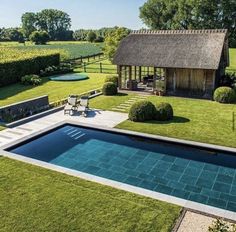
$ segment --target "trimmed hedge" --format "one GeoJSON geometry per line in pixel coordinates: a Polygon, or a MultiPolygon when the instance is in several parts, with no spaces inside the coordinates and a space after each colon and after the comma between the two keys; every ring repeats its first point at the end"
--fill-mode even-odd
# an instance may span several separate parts
{"type": "Polygon", "coordinates": [[[130,109],[129,114],[129,120],[136,122],[143,122],[145,121],[154,119],[156,110],[154,105],[150,101],[142,100],[144,101],[139,101],[133,104],[130,109]]]}
{"type": "Polygon", "coordinates": [[[236,101],[236,94],[234,90],[232,88],[228,87],[220,87],[215,90],[214,95],[213,97],[216,102],[223,103],[232,103],[236,101]]]}
{"type": "Polygon", "coordinates": [[[42,55],[34,56],[30,58],[27,58],[23,60],[15,60],[3,62],[0,62],[0,87],[19,82],[23,76],[31,74],[39,74],[40,70],[44,69],[49,66],[55,65],[55,66],[59,65],[60,61],[60,54],[51,54],[47,55],[42,55]]]}
{"type": "Polygon", "coordinates": [[[115,86],[118,86],[118,76],[107,76],[105,79],[105,83],[110,82],[112,82],[117,85],[115,86]]]}
{"type": "Polygon", "coordinates": [[[172,106],[168,103],[163,102],[156,105],[156,110],[155,119],[159,121],[165,121],[172,120],[173,118],[173,110],[172,106]]]}
{"type": "Polygon", "coordinates": [[[108,82],[104,84],[102,89],[103,95],[108,96],[112,96],[117,94],[117,85],[112,82],[108,82]]]}

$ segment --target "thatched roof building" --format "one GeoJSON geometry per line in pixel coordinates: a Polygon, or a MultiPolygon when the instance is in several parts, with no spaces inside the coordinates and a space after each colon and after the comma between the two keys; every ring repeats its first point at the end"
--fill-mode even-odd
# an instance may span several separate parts
{"type": "MultiPolygon", "coordinates": [[[[138,67],[145,67],[164,68],[166,73],[170,72],[171,73],[169,78],[176,79],[179,75],[183,82],[185,74],[185,79],[189,79],[189,72],[185,70],[204,70],[203,76],[206,74],[206,70],[212,70],[216,79],[224,72],[225,67],[229,65],[228,43],[227,30],[221,29],[219,30],[176,30],[154,31],[135,31],[122,40],[114,58],[113,63],[121,67],[128,66],[137,68],[138,67]],[[178,70],[183,70],[178,75],[178,70]]],[[[211,88],[212,91],[217,84],[214,83],[211,88]]],[[[180,89],[185,89],[186,83],[182,88],[180,83],[180,89]]],[[[172,89],[176,90],[176,86],[172,86],[172,89]]],[[[177,79],[174,83],[169,83],[176,85],[177,79]]],[[[201,75],[199,73],[195,75],[201,75]]],[[[168,80],[168,75],[166,77],[168,80]]]]}

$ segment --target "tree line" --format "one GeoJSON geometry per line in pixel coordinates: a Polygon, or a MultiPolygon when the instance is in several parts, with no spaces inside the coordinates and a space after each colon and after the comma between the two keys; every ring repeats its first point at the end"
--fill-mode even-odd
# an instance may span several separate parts
{"type": "Polygon", "coordinates": [[[148,0],[140,9],[140,17],[142,20],[149,28],[157,30],[180,29],[228,29],[229,35],[229,43],[230,47],[236,47],[236,0],[148,0]]]}
{"type": "Polygon", "coordinates": [[[80,29],[73,31],[71,29],[71,19],[69,15],[65,12],[59,10],[53,9],[46,9],[36,13],[30,12],[24,13],[21,18],[21,27],[13,28],[0,28],[0,41],[17,41],[21,43],[25,41],[30,40],[36,44],[45,44],[48,40],[55,41],[73,41],[71,40],[79,41],[100,42],[104,42],[106,36],[110,33],[119,27],[106,27],[99,29],[94,30],[88,29],[80,29]]]}
{"type": "MultiPolygon", "coordinates": [[[[229,35],[229,41],[230,47],[236,47],[236,0],[148,0],[140,8],[140,18],[148,28],[156,30],[187,29],[228,29],[229,35]]],[[[74,31],[71,30],[71,18],[67,13],[59,10],[51,9],[46,9],[36,13],[28,12],[21,16],[22,26],[19,28],[4,28],[0,29],[0,41],[17,41],[21,42],[30,39],[34,41],[59,40],[71,40],[97,42],[103,42],[108,35],[115,31],[119,27],[109,28],[105,27],[97,30],[88,30],[82,29],[74,31]]]]}

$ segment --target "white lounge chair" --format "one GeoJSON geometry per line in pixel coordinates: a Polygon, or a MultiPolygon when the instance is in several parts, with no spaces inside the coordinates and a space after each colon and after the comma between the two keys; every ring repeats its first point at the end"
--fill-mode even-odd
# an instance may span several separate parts
{"type": "Polygon", "coordinates": [[[64,110],[64,114],[68,114],[71,115],[71,112],[77,111],[78,107],[78,103],[77,102],[78,100],[78,96],[76,95],[70,95],[68,98],[67,104],[65,105],[64,110]]]}
{"type": "Polygon", "coordinates": [[[77,106],[77,111],[81,113],[82,115],[86,117],[87,116],[87,112],[89,108],[89,98],[86,96],[82,96],[80,100],[79,101],[78,108],[77,106]]]}

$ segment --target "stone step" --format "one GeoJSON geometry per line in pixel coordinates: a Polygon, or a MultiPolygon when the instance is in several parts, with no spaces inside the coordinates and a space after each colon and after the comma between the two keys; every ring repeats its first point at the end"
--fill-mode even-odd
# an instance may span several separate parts
{"type": "Polygon", "coordinates": [[[131,105],[132,104],[127,104],[123,103],[119,105],[121,106],[125,106],[130,107],[131,105]]]}
{"type": "Polygon", "coordinates": [[[127,109],[130,107],[124,106],[118,105],[120,106],[116,106],[116,108],[127,109]]]}
{"type": "Polygon", "coordinates": [[[112,108],[112,110],[125,112],[127,110],[124,109],[112,108]]]}
{"type": "Polygon", "coordinates": [[[136,100],[128,100],[125,102],[136,102],[136,100]]]}

